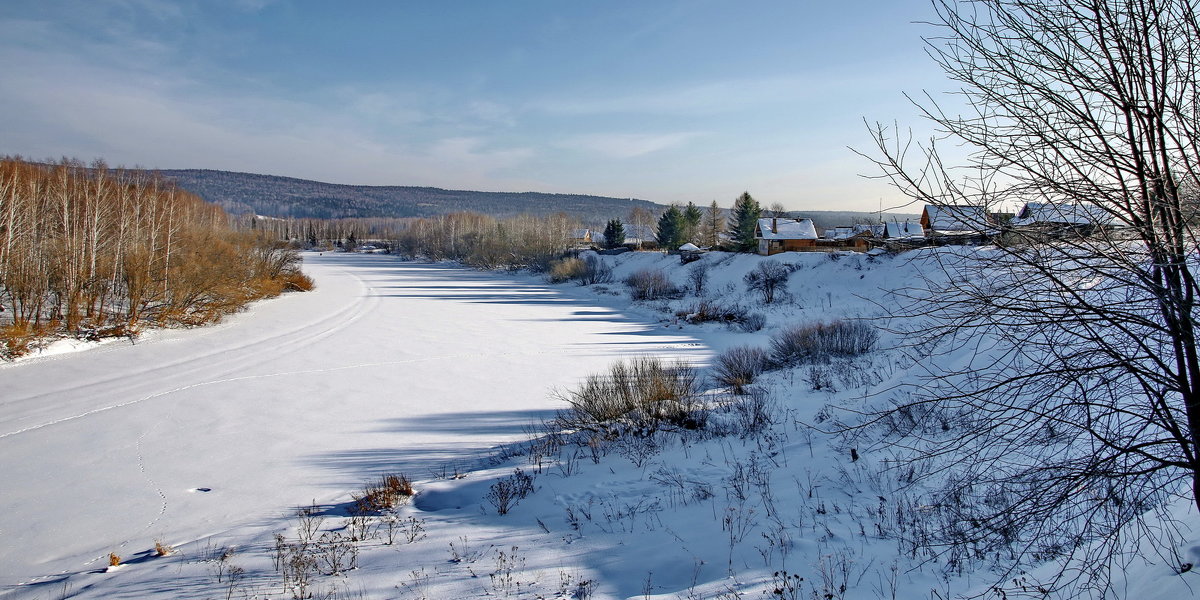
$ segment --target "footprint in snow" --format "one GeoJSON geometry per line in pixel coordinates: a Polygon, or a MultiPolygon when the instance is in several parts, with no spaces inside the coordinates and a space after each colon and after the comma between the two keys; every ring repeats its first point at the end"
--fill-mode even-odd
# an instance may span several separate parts
{"type": "Polygon", "coordinates": [[[193,493],[198,492],[211,492],[212,490],[211,488],[205,487],[196,487],[198,488],[193,488],[186,491],[193,493]]]}

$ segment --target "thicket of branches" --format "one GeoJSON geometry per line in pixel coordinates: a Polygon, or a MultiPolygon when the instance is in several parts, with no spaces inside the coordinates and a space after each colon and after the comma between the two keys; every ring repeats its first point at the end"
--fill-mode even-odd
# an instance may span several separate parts
{"type": "Polygon", "coordinates": [[[296,270],[297,256],[279,243],[229,229],[224,211],[145,172],[111,169],[99,161],[89,166],[65,159],[51,166],[11,158],[0,159],[0,327],[0,352],[9,355],[20,353],[33,337],[56,333],[106,335],[123,334],[142,323],[195,325],[215,320],[255,299],[277,294],[287,288],[311,288],[311,282],[296,270]]]}
{"type": "Polygon", "coordinates": [[[541,217],[526,216],[503,220],[475,213],[457,213],[438,217],[408,221],[403,229],[394,233],[393,251],[408,257],[422,257],[434,260],[455,260],[475,267],[487,269],[506,268],[523,268],[535,271],[545,271],[552,260],[560,257],[573,247],[572,231],[579,227],[576,222],[564,215],[541,217]]]}
{"type": "Polygon", "coordinates": [[[1155,552],[1170,558],[1178,539],[1160,518],[1172,499],[1187,498],[1200,507],[1200,352],[1197,348],[1197,244],[1195,191],[1200,187],[1200,19],[1191,0],[984,0],[955,2],[936,0],[940,33],[929,40],[930,54],[959,86],[966,114],[950,114],[929,97],[917,104],[949,140],[972,151],[964,165],[947,165],[935,144],[912,146],[878,125],[873,128],[883,174],[913,199],[936,205],[968,204],[1009,209],[1031,201],[1095,205],[1111,222],[1088,235],[1051,240],[1013,237],[988,253],[941,253],[946,275],[932,277],[929,290],[911,295],[912,339],[923,340],[913,358],[930,366],[924,387],[879,417],[903,430],[922,458],[956,465],[937,496],[945,521],[941,548],[960,556],[1012,555],[1021,559],[1062,560],[1058,577],[1039,586],[1069,596],[1069,586],[1105,588],[1124,558],[1155,552]],[[929,348],[941,349],[934,360],[926,360],[929,348]]]}

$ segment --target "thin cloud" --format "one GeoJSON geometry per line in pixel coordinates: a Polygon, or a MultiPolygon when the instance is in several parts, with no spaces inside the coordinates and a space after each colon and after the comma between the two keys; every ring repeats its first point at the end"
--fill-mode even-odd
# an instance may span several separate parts
{"type": "Polygon", "coordinates": [[[614,159],[628,159],[642,156],[670,148],[680,146],[702,134],[691,132],[662,134],[618,133],[602,133],[577,136],[569,138],[560,143],[559,147],[570,149],[579,149],[614,159]]]}

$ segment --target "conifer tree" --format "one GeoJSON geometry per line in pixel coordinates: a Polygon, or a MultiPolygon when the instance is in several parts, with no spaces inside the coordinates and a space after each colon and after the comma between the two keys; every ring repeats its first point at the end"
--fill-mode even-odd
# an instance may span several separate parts
{"type": "Polygon", "coordinates": [[[604,248],[613,249],[623,245],[626,236],[624,226],[620,219],[612,219],[607,222],[604,232],[604,248]]]}
{"type": "Polygon", "coordinates": [[[700,241],[700,230],[703,214],[699,208],[692,202],[690,202],[682,212],[683,228],[682,237],[682,243],[695,243],[700,241]]]}
{"type": "Polygon", "coordinates": [[[735,201],[730,218],[729,229],[734,249],[743,252],[753,251],[757,247],[757,243],[754,237],[755,228],[763,210],[748,192],[744,192],[735,201]]]}
{"type": "Polygon", "coordinates": [[[668,250],[676,250],[682,243],[685,225],[683,214],[677,206],[671,206],[668,210],[663,213],[658,222],[657,239],[660,246],[668,250]]]}

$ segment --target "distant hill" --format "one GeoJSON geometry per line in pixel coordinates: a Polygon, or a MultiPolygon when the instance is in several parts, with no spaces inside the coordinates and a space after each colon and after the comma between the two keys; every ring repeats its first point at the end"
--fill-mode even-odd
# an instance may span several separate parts
{"type": "MultiPolygon", "coordinates": [[[[644,200],[587,195],[526,192],[520,193],[449,190],[431,187],[342,185],[278,176],[202,169],[160,170],[162,175],[174,180],[182,187],[234,214],[252,213],[265,216],[289,218],[408,217],[426,217],[461,211],[470,211],[502,218],[525,214],[542,216],[563,212],[589,225],[599,226],[612,218],[625,218],[633,207],[641,207],[658,215],[667,206],[644,200]]],[[[877,222],[877,213],[848,211],[792,211],[791,215],[813,219],[818,230],[864,222],[877,222]]],[[[884,214],[885,220],[919,219],[917,214],[884,214]]]]}
{"type": "Polygon", "coordinates": [[[644,200],[573,194],[489,192],[448,190],[430,187],[341,185],[277,176],[201,169],[161,170],[163,176],[174,180],[183,188],[235,214],[253,213],[266,216],[304,218],[385,217],[425,217],[461,211],[470,211],[500,217],[511,217],[524,214],[542,216],[562,212],[588,223],[602,223],[611,218],[624,218],[634,206],[657,212],[666,207],[644,200]]]}

